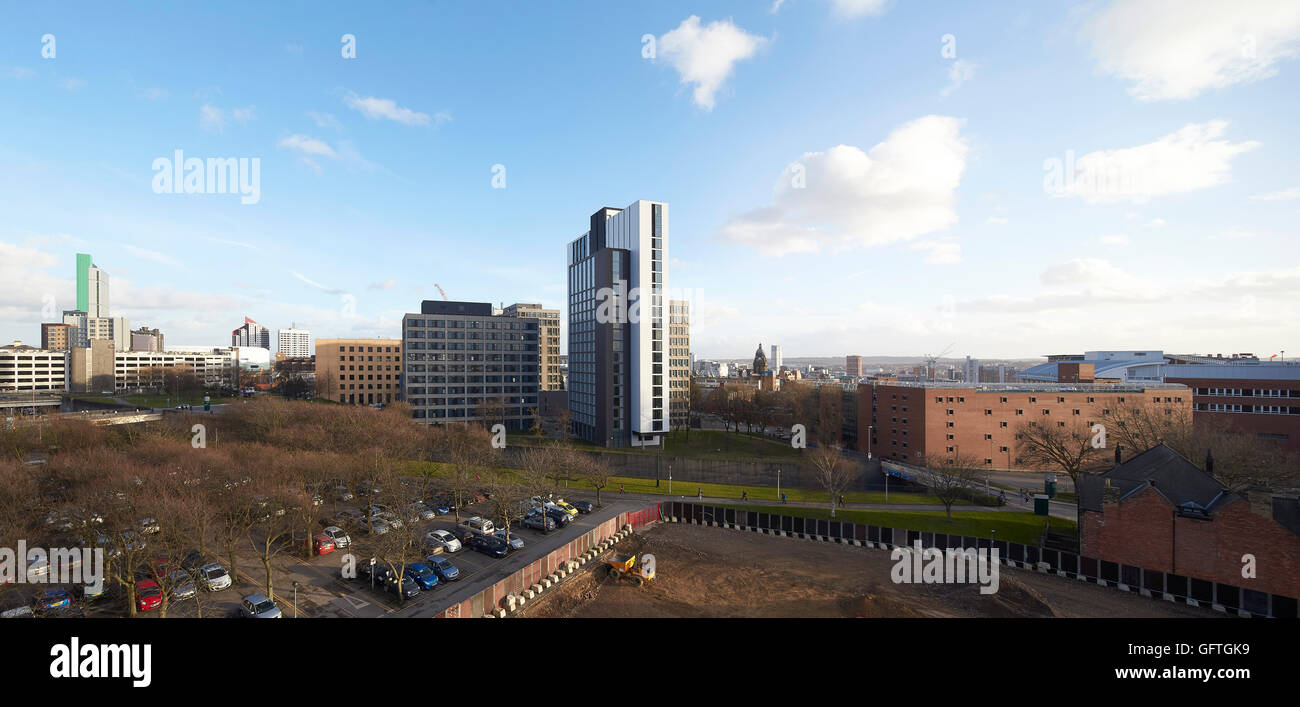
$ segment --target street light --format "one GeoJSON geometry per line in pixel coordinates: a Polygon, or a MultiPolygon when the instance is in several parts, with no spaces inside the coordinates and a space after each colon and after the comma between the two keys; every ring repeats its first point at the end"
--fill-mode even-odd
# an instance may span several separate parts
{"type": "Polygon", "coordinates": [[[781,495],[780,490],[780,478],[781,470],[777,468],[777,499],[779,500],[781,495]]]}
{"type": "Polygon", "coordinates": [[[869,425],[868,429],[867,448],[867,452],[868,460],[871,460],[872,456],[871,451],[871,441],[872,433],[874,426],[869,425]]]}
{"type": "MultiPolygon", "coordinates": [[[[298,606],[297,597],[298,587],[300,586],[300,582],[295,580],[292,584],[294,591],[294,598],[293,602],[294,606],[294,618],[298,618],[298,606]]],[[[373,579],[373,572],[372,577],[373,579]]]]}

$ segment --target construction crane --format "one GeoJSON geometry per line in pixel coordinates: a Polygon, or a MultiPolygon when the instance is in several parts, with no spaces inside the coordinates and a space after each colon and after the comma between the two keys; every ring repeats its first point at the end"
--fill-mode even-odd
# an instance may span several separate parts
{"type": "Polygon", "coordinates": [[[442,296],[445,301],[448,301],[449,299],[444,290],[435,282],[435,286],[438,290],[442,296]]]}
{"type": "Polygon", "coordinates": [[[937,361],[950,352],[953,348],[955,344],[951,343],[946,347],[937,355],[926,354],[924,358],[926,365],[927,380],[933,381],[934,369],[937,361]]]}

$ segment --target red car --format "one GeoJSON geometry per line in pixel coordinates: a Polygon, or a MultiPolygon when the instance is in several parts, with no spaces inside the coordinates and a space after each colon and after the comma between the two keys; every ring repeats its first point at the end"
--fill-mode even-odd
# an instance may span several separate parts
{"type": "Polygon", "coordinates": [[[324,534],[320,534],[313,537],[313,547],[315,554],[320,555],[331,554],[335,549],[335,544],[333,539],[324,534]]]}
{"type": "Polygon", "coordinates": [[[158,608],[162,602],[162,589],[154,579],[143,579],[136,582],[135,588],[136,592],[137,607],[139,611],[150,611],[158,608]]]}

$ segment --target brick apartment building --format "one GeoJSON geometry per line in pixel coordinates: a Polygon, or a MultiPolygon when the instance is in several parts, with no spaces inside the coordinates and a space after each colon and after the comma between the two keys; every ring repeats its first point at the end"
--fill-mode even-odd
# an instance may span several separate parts
{"type": "Polygon", "coordinates": [[[314,366],[318,396],[345,404],[385,404],[402,400],[401,389],[403,365],[403,349],[401,340],[387,339],[317,339],[314,366]]]}
{"type": "Polygon", "coordinates": [[[858,385],[857,449],[890,460],[917,462],[922,458],[955,460],[957,455],[973,456],[986,469],[1018,469],[1015,433],[1024,422],[1070,426],[1080,422],[1089,427],[1120,403],[1149,403],[1159,408],[1191,410],[1192,396],[1187,386],[1166,383],[1094,384],[1033,383],[1015,384],[969,384],[945,382],[908,382],[893,380],[878,380],[858,385]]]}
{"type": "Polygon", "coordinates": [[[1142,584],[1147,588],[1164,583],[1167,592],[1191,596],[1199,589],[1204,601],[1243,608],[1264,615],[1296,617],[1296,598],[1300,596],[1300,498],[1259,490],[1233,490],[1165,445],[1158,445],[1100,475],[1084,477],[1080,487],[1081,552],[1084,556],[1143,570],[1142,584]],[[1255,558],[1255,577],[1243,577],[1243,558],[1247,554],[1255,558]],[[1187,585],[1200,581],[1200,588],[1187,585]]]}

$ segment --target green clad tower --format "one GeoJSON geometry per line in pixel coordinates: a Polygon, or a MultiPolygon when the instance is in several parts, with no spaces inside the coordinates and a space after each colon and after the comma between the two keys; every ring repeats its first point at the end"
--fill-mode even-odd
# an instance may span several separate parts
{"type": "Polygon", "coordinates": [[[77,253],[76,258],[76,309],[85,312],[89,311],[90,288],[89,277],[89,270],[92,266],[92,256],[89,254],[77,253]]]}

